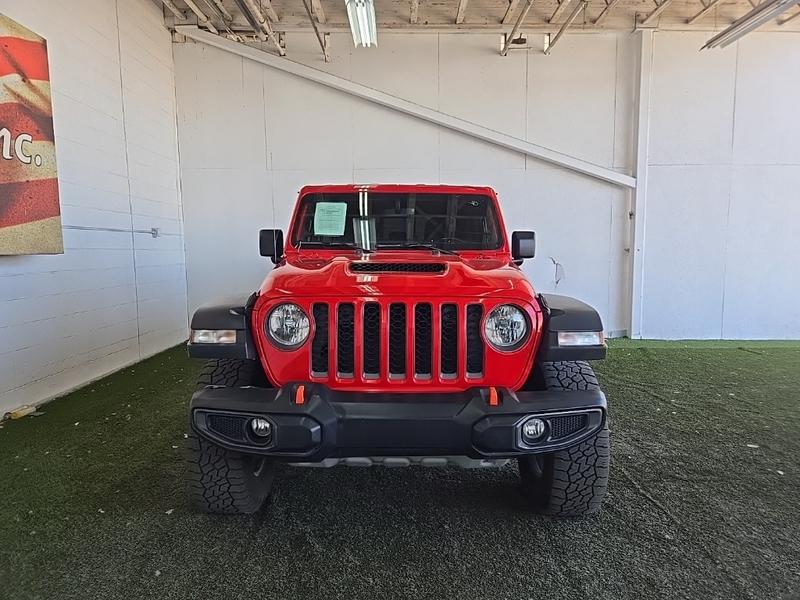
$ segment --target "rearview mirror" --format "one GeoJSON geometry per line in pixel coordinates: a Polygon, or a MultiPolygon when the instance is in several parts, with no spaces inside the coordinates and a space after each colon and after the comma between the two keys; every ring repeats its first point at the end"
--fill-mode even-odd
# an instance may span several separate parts
{"type": "Polygon", "coordinates": [[[515,231],[512,235],[512,242],[511,246],[512,258],[517,261],[521,261],[527,258],[533,258],[535,255],[535,232],[531,231],[515,231]]]}
{"type": "Polygon", "coordinates": [[[281,229],[262,229],[259,233],[260,255],[270,257],[273,263],[277,264],[283,255],[284,248],[283,233],[281,229]]]}

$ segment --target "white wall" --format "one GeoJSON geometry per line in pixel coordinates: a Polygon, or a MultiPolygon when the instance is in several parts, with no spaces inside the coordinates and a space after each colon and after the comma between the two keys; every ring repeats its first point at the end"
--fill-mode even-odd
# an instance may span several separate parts
{"type": "MultiPolygon", "coordinates": [[[[557,291],[582,298],[601,310],[607,330],[619,333],[627,328],[628,305],[629,194],[620,189],[364,102],[210,47],[190,42],[175,45],[181,167],[185,206],[189,309],[234,289],[249,290],[258,285],[268,266],[257,254],[255,238],[259,227],[286,227],[298,188],[309,182],[409,182],[490,184],[500,192],[509,229],[536,229],[540,254],[524,266],[540,291],[557,291]]],[[[653,62],[651,135],[644,263],[643,335],[658,338],[800,338],[800,278],[796,275],[800,242],[794,233],[800,210],[800,121],[792,116],[800,90],[800,33],[753,34],[728,49],[698,52],[709,34],[656,32],[653,62]]],[[[541,55],[541,38],[529,35],[531,49],[499,57],[497,34],[409,34],[381,32],[379,49],[353,49],[347,34],[332,35],[333,63],[324,64],[314,36],[287,35],[289,58],[438,110],[609,167],[631,173],[635,156],[633,129],[639,44],[633,34],[568,34],[550,56],[541,55]]]]}
{"type": "MultiPolygon", "coordinates": [[[[257,229],[274,226],[285,228],[299,188],[306,183],[399,182],[489,184],[498,190],[510,228],[537,230],[540,257],[524,265],[540,291],[557,291],[587,299],[602,311],[608,330],[624,330],[626,309],[624,277],[628,198],[625,191],[440,128],[299,79],[205,45],[188,42],[174,45],[190,309],[231,291],[256,289],[269,266],[257,253],[257,229]],[[560,281],[556,284],[554,260],[560,264],[560,281]]],[[[569,36],[552,56],[516,50],[503,59],[498,56],[498,35],[396,34],[381,32],[379,48],[354,50],[348,34],[332,35],[333,62],[324,64],[314,36],[287,35],[287,51],[290,58],[444,112],[611,167],[624,167],[630,160],[633,87],[628,38],[613,35],[569,36]]],[[[532,44],[541,48],[540,36],[532,44]]]]}
{"type": "Polygon", "coordinates": [[[184,340],[187,322],[183,240],[177,152],[173,67],[170,33],[164,28],[160,10],[149,0],[84,0],[76,2],[0,0],[0,11],[48,39],[59,181],[66,253],[55,256],[0,257],[0,415],[7,409],[44,400],[184,340]],[[131,232],[159,227],[160,237],[131,232]]]}
{"type": "Polygon", "coordinates": [[[697,52],[707,33],[655,33],[652,90],[652,117],[644,265],[643,337],[671,338],[800,338],[800,270],[800,237],[796,234],[800,216],[800,119],[793,116],[800,94],[800,34],[754,33],[724,50],[697,52]]]}

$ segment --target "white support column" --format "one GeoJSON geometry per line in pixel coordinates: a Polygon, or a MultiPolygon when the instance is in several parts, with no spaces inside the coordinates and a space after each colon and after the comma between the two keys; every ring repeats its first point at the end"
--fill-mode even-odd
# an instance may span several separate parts
{"type": "Polygon", "coordinates": [[[630,291],[630,318],[628,334],[631,339],[642,339],[642,319],[644,276],[643,267],[646,233],[646,218],[648,178],[648,158],[650,123],[653,46],[653,30],[639,30],[640,42],[640,54],[637,93],[637,104],[635,128],[636,163],[634,175],[637,182],[631,194],[630,291]]]}

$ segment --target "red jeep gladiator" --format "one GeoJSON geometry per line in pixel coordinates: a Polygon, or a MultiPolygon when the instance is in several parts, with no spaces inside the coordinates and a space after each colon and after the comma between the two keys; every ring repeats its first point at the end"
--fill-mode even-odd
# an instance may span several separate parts
{"type": "Polygon", "coordinates": [[[587,361],[606,357],[602,323],[595,309],[570,297],[537,293],[519,266],[534,255],[535,233],[518,230],[508,239],[495,192],[487,187],[436,185],[328,185],[304,187],[300,192],[285,242],[282,230],[261,230],[260,250],[276,264],[257,292],[199,308],[192,317],[189,356],[210,359],[191,402],[188,465],[191,501],[201,510],[217,513],[252,513],[260,508],[272,489],[278,461],[298,466],[369,465],[490,467],[517,460],[523,494],[532,509],[550,515],[575,516],[597,511],[606,492],[610,457],[605,398],[587,361]]]}

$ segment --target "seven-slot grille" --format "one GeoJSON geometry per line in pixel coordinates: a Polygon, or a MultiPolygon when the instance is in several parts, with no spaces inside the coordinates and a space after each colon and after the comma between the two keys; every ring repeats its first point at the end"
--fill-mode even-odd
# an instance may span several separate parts
{"type": "Polygon", "coordinates": [[[371,302],[313,303],[312,310],[315,326],[311,347],[311,375],[316,378],[330,378],[333,374],[340,379],[384,380],[427,379],[437,378],[443,381],[480,378],[483,374],[484,362],[484,344],[480,330],[484,309],[481,304],[460,305],[450,302],[371,302]],[[460,360],[460,353],[465,353],[465,361],[460,360]]]}

